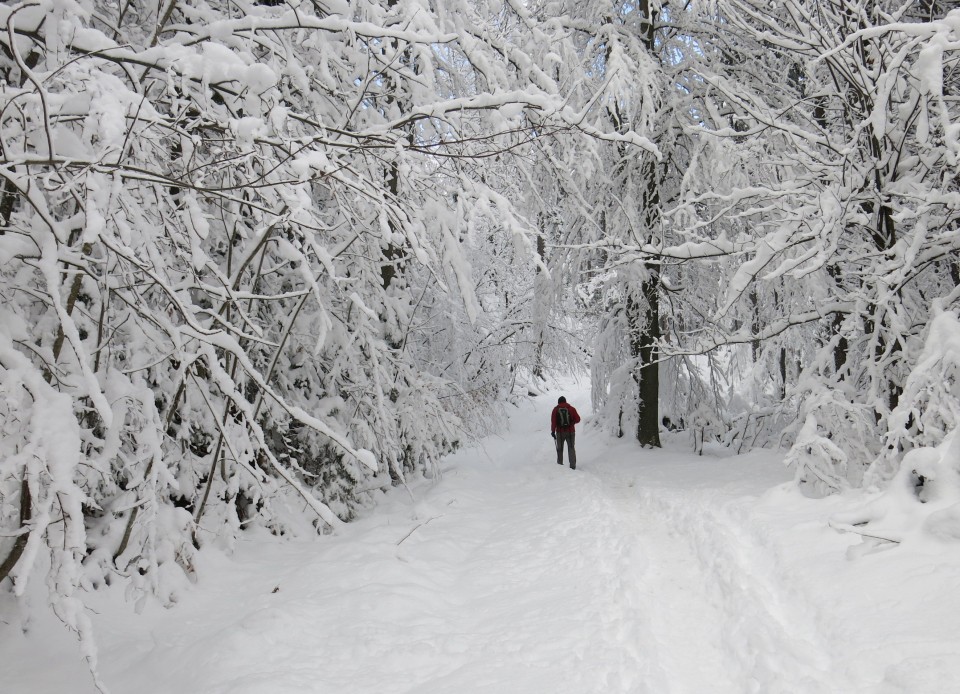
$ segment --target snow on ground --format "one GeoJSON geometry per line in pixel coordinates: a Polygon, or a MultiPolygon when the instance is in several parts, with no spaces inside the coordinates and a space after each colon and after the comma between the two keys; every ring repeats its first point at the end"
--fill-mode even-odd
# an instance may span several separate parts
{"type": "MultiPolygon", "coordinates": [[[[332,537],[284,543],[253,537],[228,558],[208,551],[201,559],[199,584],[172,610],[150,605],[138,616],[117,590],[93,596],[103,679],[114,694],[583,694],[818,693],[935,694],[960,690],[960,548],[864,551],[859,538],[828,529],[827,519],[852,499],[807,500],[783,484],[790,477],[775,454],[760,451],[745,456],[693,455],[685,435],[676,435],[664,451],[645,451],[624,440],[611,440],[585,423],[578,428],[578,470],[557,467],[547,419],[555,394],[517,406],[508,432],[448,458],[443,479],[389,492],[374,512],[332,537]]],[[[0,683],[9,694],[85,694],[94,690],[75,644],[52,617],[35,616],[24,636],[9,598],[0,601],[0,683]]],[[[581,412],[589,410],[584,392],[567,392],[581,412]]]]}

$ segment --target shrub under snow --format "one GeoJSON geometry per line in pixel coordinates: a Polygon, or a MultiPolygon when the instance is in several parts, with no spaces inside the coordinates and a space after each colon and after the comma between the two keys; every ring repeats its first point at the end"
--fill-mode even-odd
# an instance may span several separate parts
{"type": "Polygon", "coordinates": [[[930,325],[924,348],[907,381],[898,406],[890,415],[891,429],[886,438],[888,447],[867,472],[874,483],[882,482],[894,471],[885,492],[862,508],[835,517],[835,527],[857,532],[876,539],[897,542],[911,541],[923,537],[955,541],[960,539],[960,399],[960,321],[953,312],[938,310],[930,325]]]}

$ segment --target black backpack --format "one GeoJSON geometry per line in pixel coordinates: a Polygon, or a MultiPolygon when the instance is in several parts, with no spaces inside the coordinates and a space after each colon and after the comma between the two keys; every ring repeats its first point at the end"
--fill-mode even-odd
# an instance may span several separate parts
{"type": "Polygon", "coordinates": [[[571,419],[569,410],[565,407],[559,407],[557,411],[557,422],[558,428],[566,428],[570,427],[571,423],[571,419]]]}

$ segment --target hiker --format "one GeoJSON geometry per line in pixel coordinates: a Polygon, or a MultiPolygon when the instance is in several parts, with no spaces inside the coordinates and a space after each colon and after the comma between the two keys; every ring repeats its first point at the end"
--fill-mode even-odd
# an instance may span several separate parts
{"type": "Polygon", "coordinates": [[[555,440],[557,455],[557,463],[563,465],[563,451],[565,441],[568,449],[568,457],[571,469],[576,469],[575,432],[575,424],[580,422],[580,417],[575,408],[567,403],[565,396],[559,396],[557,405],[551,413],[551,435],[555,440]]]}

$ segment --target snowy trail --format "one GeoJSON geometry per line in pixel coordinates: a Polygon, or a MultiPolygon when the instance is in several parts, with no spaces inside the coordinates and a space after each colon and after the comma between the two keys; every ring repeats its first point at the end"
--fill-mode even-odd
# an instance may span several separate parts
{"type": "Polygon", "coordinates": [[[642,487],[628,502],[648,524],[643,546],[649,553],[650,570],[641,580],[655,600],[649,606],[650,622],[667,675],[664,692],[802,692],[806,693],[851,692],[857,689],[833,666],[826,641],[804,613],[804,605],[791,605],[780,590],[775,567],[766,562],[764,552],[723,513],[713,490],[700,494],[675,489],[642,487]]]}
{"type": "Polygon", "coordinates": [[[703,571],[693,551],[667,527],[663,519],[650,512],[650,507],[637,504],[638,492],[635,481],[615,480],[615,484],[607,483],[608,491],[616,502],[618,515],[637,533],[626,553],[644,557],[644,571],[639,574],[629,571],[629,565],[621,575],[619,591],[639,598],[634,608],[635,618],[649,636],[642,656],[658,664],[656,685],[648,690],[665,693],[674,692],[739,691],[729,674],[730,663],[724,662],[718,605],[704,590],[703,571]]]}
{"type": "MultiPolygon", "coordinates": [[[[458,453],[439,484],[414,488],[414,498],[395,490],[373,514],[323,542],[249,542],[229,559],[211,554],[201,568],[205,581],[174,610],[151,609],[140,619],[127,611],[105,610],[96,623],[101,635],[103,676],[114,692],[224,694],[481,694],[700,694],[854,692],[825,655],[829,650],[812,622],[779,589],[776,575],[756,537],[746,536],[735,521],[732,501],[780,482],[783,471],[673,453],[649,454],[590,433],[578,434],[579,470],[557,467],[546,424],[551,403],[542,401],[521,406],[507,435],[488,441],[486,458],[475,450],[458,453]]],[[[13,671],[14,692],[87,692],[79,662],[71,688],[35,673],[13,671]]]]}

